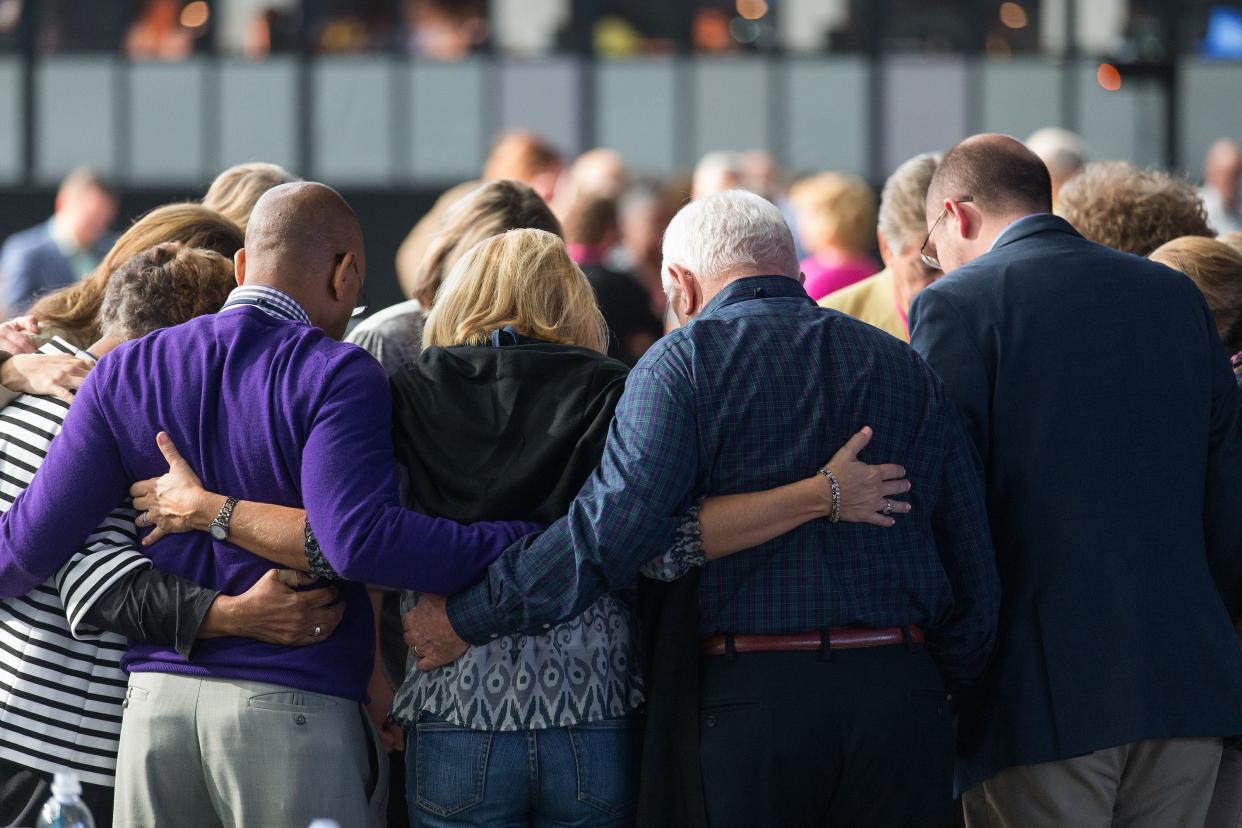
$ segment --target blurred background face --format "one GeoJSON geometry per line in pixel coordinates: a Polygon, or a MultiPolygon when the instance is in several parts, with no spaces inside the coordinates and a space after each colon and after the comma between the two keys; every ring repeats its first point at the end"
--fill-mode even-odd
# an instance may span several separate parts
{"type": "Polygon", "coordinates": [[[90,247],[102,238],[114,221],[117,213],[117,203],[113,197],[100,188],[91,186],[83,188],[66,196],[63,204],[58,209],[58,216],[62,216],[66,226],[81,247],[90,247]]]}
{"type": "Polygon", "coordinates": [[[1205,169],[1205,184],[1215,190],[1232,206],[1237,200],[1242,179],[1242,150],[1232,143],[1223,143],[1214,148],[1205,169]]]}

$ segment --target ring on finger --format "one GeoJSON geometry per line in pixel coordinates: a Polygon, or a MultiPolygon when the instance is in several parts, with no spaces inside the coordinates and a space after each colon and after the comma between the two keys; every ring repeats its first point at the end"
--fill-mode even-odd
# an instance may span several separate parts
{"type": "Polygon", "coordinates": [[[149,511],[144,511],[135,518],[135,525],[139,528],[144,528],[150,525],[149,520],[149,511]]]}
{"type": "Polygon", "coordinates": [[[883,514],[890,517],[893,512],[893,503],[886,498],[884,501],[885,505],[883,510],[883,514]]]}
{"type": "Polygon", "coordinates": [[[420,659],[424,657],[418,645],[413,645],[412,650],[416,657],[420,658],[420,659]]]}
{"type": "Polygon", "coordinates": [[[321,625],[316,624],[313,628],[311,632],[311,638],[317,639],[321,635],[322,631],[321,625]]]}

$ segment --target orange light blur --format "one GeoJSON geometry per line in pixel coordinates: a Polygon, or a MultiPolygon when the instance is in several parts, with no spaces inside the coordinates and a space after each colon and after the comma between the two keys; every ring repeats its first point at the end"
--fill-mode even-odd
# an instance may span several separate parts
{"type": "Polygon", "coordinates": [[[999,13],[999,17],[1002,24],[1011,29],[1020,29],[1026,27],[1029,21],[1027,13],[1021,5],[1015,2],[1005,2],[1000,6],[999,13]]]}
{"type": "Polygon", "coordinates": [[[202,0],[195,0],[185,6],[182,10],[180,16],[180,22],[183,27],[188,28],[197,28],[203,26],[208,22],[210,15],[210,9],[207,3],[202,0]]]}
{"type": "Polygon", "coordinates": [[[764,0],[737,0],[736,5],[737,13],[742,17],[748,20],[758,20],[765,16],[769,9],[768,3],[764,0]]]}
{"type": "Polygon", "coordinates": [[[1102,88],[1107,91],[1116,91],[1120,89],[1122,85],[1122,78],[1118,69],[1112,64],[1104,63],[1099,66],[1097,73],[1097,81],[1102,88]]]}

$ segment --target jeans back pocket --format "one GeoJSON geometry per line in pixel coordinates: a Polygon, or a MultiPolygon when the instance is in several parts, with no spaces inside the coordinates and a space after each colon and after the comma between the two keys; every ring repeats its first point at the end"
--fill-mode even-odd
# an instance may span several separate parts
{"type": "Polygon", "coordinates": [[[448,817],[480,804],[483,799],[492,733],[459,727],[445,722],[432,719],[419,721],[415,728],[416,800],[421,808],[443,817],[448,817]]]}
{"type": "Polygon", "coordinates": [[[642,746],[642,722],[632,718],[604,720],[572,726],[568,728],[577,768],[579,801],[609,815],[618,815],[632,812],[636,806],[638,775],[642,746]]]}

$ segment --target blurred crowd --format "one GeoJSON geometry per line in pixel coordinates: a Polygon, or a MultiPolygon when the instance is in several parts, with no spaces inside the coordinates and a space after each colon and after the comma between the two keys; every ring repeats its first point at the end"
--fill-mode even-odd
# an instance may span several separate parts
{"type": "MultiPolygon", "coordinates": [[[[48,221],[10,236],[0,249],[0,501],[0,825],[31,822],[66,767],[101,825],[299,825],[323,815],[350,825],[865,825],[1060,825],[1092,813],[1096,824],[1242,826],[1242,754],[1224,741],[1242,732],[1242,661],[1233,624],[1242,612],[1242,148],[1224,137],[1208,149],[1201,181],[1099,158],[1073,132],[1049,127],[1022,140],[987,134],[905,160],[879,186],[835,170],[792,177],[765,151],[709,152],[684,179],[644,179],[608,147],[571,157],[530,131],[500,135],[477,177],[445,190],[393,253],[404,302],[367,308],[364,227],[340,193],[268,162],[225,169],[198,201],[161,205],[115,232],[119,193],[88,168],[65,177],[48,221]]],[[[175,53],[156,16],[130,32],[130,48],[175,53]]]]}

